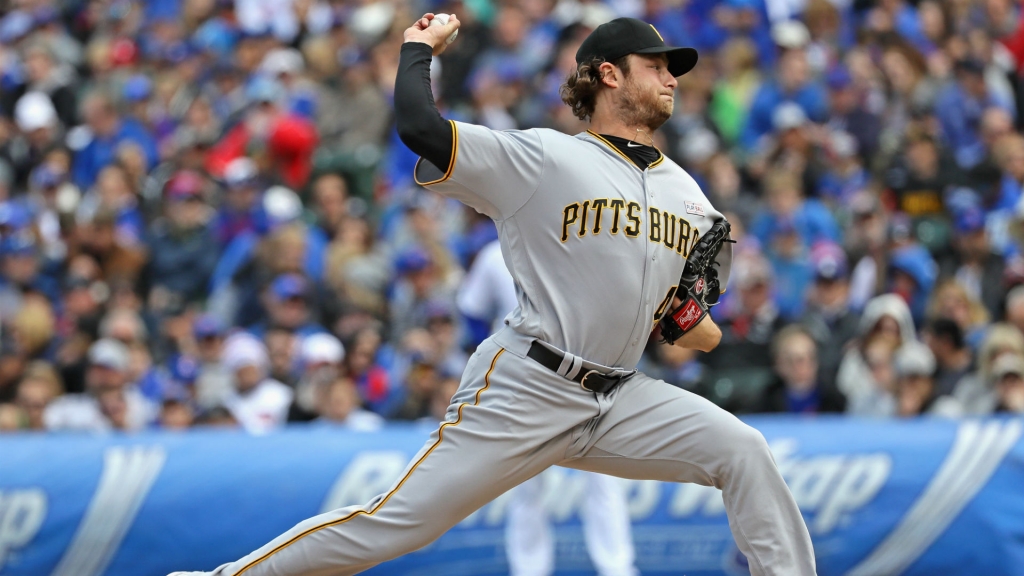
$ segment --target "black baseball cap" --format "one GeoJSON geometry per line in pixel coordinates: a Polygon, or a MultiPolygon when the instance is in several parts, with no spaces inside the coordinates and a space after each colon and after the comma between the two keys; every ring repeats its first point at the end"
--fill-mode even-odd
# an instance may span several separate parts
{"type": "Polygon", "coordinates": [[[651,24],[632,18],[618,18],[599,26],[585,39],[576,54],[576,64],[597,57],[609,62],[630,54],[666,54],[668,58],[668,70],[675,78],[684,75],[694,67],[698,59],[697,51],[692,48],[667,46],[660,34],[651,24]]]}

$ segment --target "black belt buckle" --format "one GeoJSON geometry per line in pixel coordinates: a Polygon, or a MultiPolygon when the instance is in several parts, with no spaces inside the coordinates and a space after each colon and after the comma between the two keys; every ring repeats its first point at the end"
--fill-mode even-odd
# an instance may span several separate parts
{"type": "MultiPolygon", "coordinates": [[[[584,371],[580,370],[574,378],[565,378],[578,383],[586,391],[603,394],[608,392],[621,382],[629,378],[632,374],[621,376],[610,376],[595,370],[584,371]]],[[[549,350],[537,341],[533,341],[527,356],[533,359],[553,372],[557,373],[563,357],[549,350]]]]}
{"type": "Polygon", "coordinates": [[[581,387],[585,390],[596,393],[605,393],[615,387],[621,381],[621,377],[613,377],[605,375],[595,370],[590,370],[583,375],[579,380],[581,387]],[[588,385],[588,378],[592,377],[593,385],[588,385]]]}

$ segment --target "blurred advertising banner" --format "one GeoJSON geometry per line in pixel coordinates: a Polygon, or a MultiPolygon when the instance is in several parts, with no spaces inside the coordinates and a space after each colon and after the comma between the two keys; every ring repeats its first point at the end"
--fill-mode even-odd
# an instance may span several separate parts
{"type": "MultiPolygon", "coordinates": [[[[387,490],[428,436],[428,426],[395,426],[378,433],[351,432],[319,426],[301,426],[258,438],[235,432],[148,433],[129,436],[18,435],[0,437],[0,576],[164,576],[171,570],[210,569],[245,555],[303,519],[334,507],[364,503],[387,490]]],[[[823,418],[751,417],[747,421],[764,433],[812,531],[821,576],[957,575],[1020,576],[1024,566],[1024,421],[1011,419],[961,421],[921,420],[908,422],[823,418]]],[[[693,485],[625,481],[639,566],[643,574],[731,575],[748,573],[731,537],[719,490],[693,485]]],[[[504,550],[504,524],[510,494],[503,495],[426,548],[367,572],[379,575],[483,575],[508,573],[504,550]]],[[[547,472],[544,500],[556,529],[558,575],[593,574],[578,520],[586,484],[577,472],[555,467],[547,472]]]]}

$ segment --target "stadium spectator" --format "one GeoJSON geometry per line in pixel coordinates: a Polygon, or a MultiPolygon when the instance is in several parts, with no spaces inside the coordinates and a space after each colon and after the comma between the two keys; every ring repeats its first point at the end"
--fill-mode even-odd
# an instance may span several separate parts
{"type": "Polygon", "coordinates": [[[152,236],[148,243],[149,258],[143,277],[145,284],[150,287],[147,298],[148,306],[154,313],[165,314],[201,298],[216,262],[215,240],[209,228],[210,212],[204,198],[206,183],[198,173],[181,171],[166,184],[164,200],[164,219],[155,222],[152,236]]]}
{"type": "Polygon", "coordinates": [[[113,339],[101,339],[89,348],[85,393],[64,395],[52,401],[45,409],[43,419],[47,429],[98,432],[114,430],[137,431],[149,425],[157,417],[157,407],[143,396],[128,378],[130,367],[130,350],[122,343],[113,339]]]}
{"type": "Polygon", "coordinates": [[[881,393],[891,393],[891,357],[895,350],[905,343],[918,340],[912,317],[905,301],[895,294],[884,294],[869,301],[860,320],[857,339],[841,360],[837,375],[837,387],[848,399],[851,412],[862,413],[869,410],[861,407],[875,404],[875,398],[881,393]],[[870,348],[874,349],[872,355],[868,354],[870,348]],[[878,377],[879,373],[884,374],[882,378],[878,377]]]}
{"type": "Polygon", "coordinates": [[[847,344],[856,338],[859,316],[850,306],[849,269],[846,255],[838,245],[831,243],[820,243],[811,250],[810,257],[814,273],[814,281],[807,296],[808,308],[801,319],[801,323],[814,338],[818,346],[819,381],[826,386],[835,386],[835,378],[847,344]]]}
{"type": "Polygon", "coordinates": [[[843,412],[845,408],[845,399],[833,388],[821,385],[818,378],[817,346],[812,336],[803,328],[797,325],[790,325],[780,331],[773,340],[772,349],[776,379],[763,392],[755,411],[760,412],[776,412],[806,414],[836,412],[843,412]]]}
{"type": "Polygon", "coordinates": [[[767,369],[771,367],[770,343],[775,333],[785,325],[785,321],[780,317],[777,305],[772,301],[772,273],[768,262],[757,252],[738,254],[734,263],[734,274],[730,281],[739,294],[723,304],[724,315],[718,322],[723,333],[720,345],[702,358],[703,362],[711,368],[738,367],[754,367],[767,369]]]}
{"type": "Polygon", "coordinates": [[[939,318],[930,322],[923,331],[923,340],[933,352],[937,362],[937,368],[935,374],[935,395],[948,395],[952,393],[955,386],[973,367],[973,355],[965,340],[963,331],[955,321],[945,318],[939,318]]]}
{"type": "Polygon", "coordinates": [[[938,285],[933,294],[928,314],[930,319],[943,318],[951,319],[960,327],[965,339],[972,348],[976,349],[988,327],[990,318],[988,310],[977,300],[972,298],[962,284],[952,278],[938,285]]]}
{"type": "MultiPolygon", "coordinates": [[[[306,421],[316,417],[318,404],[333,393],[326,391],[342,374],[342,363],[344,359],[344,349],[341,342],[331,334],[318,333],[304,337],[300,343],[299,362],[303,370],[295,386],[295,399],[289,415],[289,421],[306,421]]],[[[355,390],[354,384],[349,382],[354,394],[355,390]]]]}
{"type": "Polygon", "coordinates": [[[1001,255],[992,250],[985,227],[985,214],[976,192],[963,190],[963,194],[953,194],[949,200],[952,205],[954,229],[953,251],[941,260],[940,273],[942,277],[953,278],[962,285],[972,299],[981,301],[991,316],[999,315],[1004,294],[1002,281],[1005,262],[1001,255]]]}
{"type": "Polygon", "coordinates": [[[15,400],[15,404],[21,411],[22,420],[18,427],[38,431],[45,430],[44,414],[47,406],[63,393],[63,387],[59,376],[51,365],[39,362],[32,364],[26,368],[25,375],[19,383],[15,400]]]}
{"type": "Polygon", "coordinates": [[[204,315],[196,318],[193,324],[192,333],[195,344],[194,358],[199,364],[199,375],[194,384],[192,393],[198,408],[204,409],[222,405],[231,389],[231,374],[223,360],[223,351],[225,336],[225,328],[215,316],[204,315]]]}
{"type": "Polygon", "coordinates": [[[318,423],[341,427],[351,430],[368,432],[378,430],[383,427],[385,420],[379,415],[359,407],[359,396],[354,384],[350,379],[340,376],[336,376],[326,385],[318,391],[323,396],[316,404],[319,408],[319,414],[318,423]]]}
{"type": "Polygon", "coordinates": [[[145,156],[148,168],[152,169],[158,163],[158,154],[156,143],[148,129],[134,120],[122,117],[111,100],[103,94],[95,93],[86,97],[82,105],[82,113],[89,130],[88,143],[75,154],[74,175],[75,183],[83,189],[92,186],[102,169],[114,160],[118,148],[122,143],[130,142],[140,146],[145,156]]]}
{"type": "Polygon", "coordinates": [[[997,359],[993,366],[993,376],[997,401],[995,412],[1000,413],[1020,414],[1024,413],[1024,357],[1014,354],[1007,354],[997,359]]]}
{"type": "Polygon", "coordinates": [[[1024,336],[1013,324],[997,323],[990,328],[980,346],[976,358],[976,368],[957,382],[953,395],[962,406],[966,415],[982,415],[991,414],[996,408],[998,400],[994,385],[993,366],[996,360],[1006,354],[1024,356],[1024,336]]]}
{"type": "Polygon", "coordinates": [[[936,359],[930,347],[920,342],[912,341],[904,344],[895,352],[894,363],[896,381],[894,393],[896,398],[896,416],[906,417],[930,414],[952,417],[961,415],[961,409],[957,401],[949,396],[939,393],[933,376],[936,371],[936,359]]]}
{"type": "Polygon", "coordinates": [[[226,367],[231,371],[233,379],[233,389],[226,399],[224,405],[233,417],[243,429],[254,434],[262,434],[283,426],[287,420],[288,410],[293,400],[293,392],[288,386],[268,376],[270,368],[270,361],[267,349],[260,341],[248,334],[241,333],[232,336],[226,341],[223,356],[226,367]]]}

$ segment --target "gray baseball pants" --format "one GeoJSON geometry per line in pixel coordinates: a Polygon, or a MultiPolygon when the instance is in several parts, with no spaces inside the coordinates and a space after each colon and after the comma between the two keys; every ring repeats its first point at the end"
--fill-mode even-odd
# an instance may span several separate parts
{"type": "Polygon", "coordinates": [[[776,466],[763,435],[705,399],[639,373],[606,395],[597,395],[560,376],[531,359],[498,345],[493,337],[482,344],[471,359],[444,421],[414,458],[391,490],[362,506],[346,507],[310,518],[239,561],[223,565],[211,573],[216,576],[335,576],[354,574],[427,545],[483,505],[554,464],[627,478],[714,485],[722,490],[730,527],[739,548],[747,557],[752,575],[814,576],[815,562],[810,538],[798,508],[776,466]]]}

